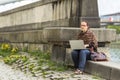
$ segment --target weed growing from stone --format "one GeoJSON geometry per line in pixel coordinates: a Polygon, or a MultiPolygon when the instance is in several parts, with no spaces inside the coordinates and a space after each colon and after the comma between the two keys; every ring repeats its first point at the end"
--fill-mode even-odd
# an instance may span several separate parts
{"type": "Polygon", "coordinates": [[[96,80],[101,80],[101,79],[100,76],[99,78],[100,74],[96,73],[95,72],[92,78],[96,80]]]}
{"type": "Polygon", "coordinates": [[[20,69],[22,71],[26,73],[28,72],[26,71],[28,71],[34,75],[35,77],[35,73],[39,71],[41,71],[41,72],[43,76],[43,77],[48,74],[47,71],[64,71],[68,69],[67,66],[66,66],[63,64],[51,61],[51,53],[47,52],[37,51],[39,50],[33,51],[28,51],[27,49],[27,52],[20,53],[18,48],[16,47],[12,47],[8,44],[4,44],[0,46],[0,56],[4,57],[3,58],[3,60],[6,64],[14,66],[15,65],[16,65],[15,67],[20,69]]]}
{"type": "Polygon", "coordinates": [[[39,67],[41,67],[39,69],[45,68],[51,70],[59,71],[63,71],[67,70],[67,66],[64,65],[59,63],[54,62],[50,60],[50,53],[44,53],[40,51],[32,51],[34,52],[29,52],[30,55],[35,57],[35,59],[37,59],[39,67]]]}

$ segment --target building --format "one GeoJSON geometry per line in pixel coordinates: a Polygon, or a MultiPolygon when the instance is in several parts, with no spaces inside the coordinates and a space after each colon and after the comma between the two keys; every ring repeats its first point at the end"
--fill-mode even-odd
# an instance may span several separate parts
{"type": "Polygon", "coordinates": [[[100,19],[101,17],[101,22],[120,22],[120,11],[119,13],[115,13],[106,15],[101,16],[100,19]]]}
{"type": "Polygon", "coordinates": [[[100,16],[101,26],[103,27],[107,25],[120,25],[120,12],[116,13],[106,15],[100,16]]]}

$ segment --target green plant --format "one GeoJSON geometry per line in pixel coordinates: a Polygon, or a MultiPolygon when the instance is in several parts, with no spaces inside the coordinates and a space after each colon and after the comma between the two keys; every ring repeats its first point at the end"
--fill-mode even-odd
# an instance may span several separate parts
{"type": "Polygon", "coordinates": [[[18,52],[18,48],[17,47],[13,47],[15,48],[12,48],[11,53],[14,54],[18,52]]]}
{"type": "Polygon", "coordinates": [[[10,44],[6,43],[2,43],[1,48],[1,50],[5,51],[9,51],[11,47],[10,48],[10,44]]]}
{"type": "Polygon", "coordinates": [[[28,47],[26,46],[27,47],[22,47],[21,51],[26,52],[28,52],[28,47]]]}
{"type": "Polygon", "coordinates": [[[50,70],[63,71],[67,69],[67,67],[65,65],[51,61],[50,58],[50,53],[48,52],[43,52],[36,50],[38,51],[35,51],[29,52],[30,55],[35,57],[35,59],[37,59],[39,67],[40,66],[41,66],[45,64],[47,64],[50,68],[50,70]]]}
{"type": "Polygon", "coordinates": [[[6,51],[0,50],[0,55],[3,57],[9,56],[10,55],[10,51],[6,51]]]}
{"type": "Polygon", "coordinates": [[[18,52],[18,48],[16,47],[11,48],[13,47],[8,43],[2,43],[0,46],[0,54],[2,57],[6,57],[11,55],[12,54],[16,54],[18,52]]]}
{"type": "Polygon", "coordinates": [[[53,66],[55,66],[55,70],[58,71],[64,71],[68,69],[67,66],[60,63],[57,63],[53,66]]]}
{"type": "Polygon", "coordinates": [[[95,72],[93,76],[91,77],[96,80],[101,80],[100,75],[100,74],[95,72]]]}
{"type": "Polygon", "coordinates": [[[116,33],[119,34],[120,34],[120,26],[110,25],[108,25],[107,28],[112,29],[116,29],[116,33]]]}
{"type": "Polygon", "coordinates": [[[35,66],[34,64],[30,64],[28,67],[31,72],[35,66]]]}
{"type": "Polygon", "coordinates": [[[11,65],[18,60],[21,60],[23,63],[27,61],[28,59],[26,56],[22,55],[12,55],[8,56],[3,59],[5,63],[11,65]]]}

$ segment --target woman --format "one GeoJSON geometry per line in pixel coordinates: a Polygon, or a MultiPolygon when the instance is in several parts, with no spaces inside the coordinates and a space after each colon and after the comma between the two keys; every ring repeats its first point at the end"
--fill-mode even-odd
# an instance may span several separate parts
{"type": "MultiPolygon", "coordinates": [[[[82,74],[84,70],[86,61],[87,60],[91,59],[90,58],[90,51],[87,49],[83,49],[79,50],[73,50],[71,54],[72,54],[72,58],[74,63],[74,66],[76,70],[75,69],[75,74],[82,74]]],[[[90,42],[94,42],[96,47],[97,47],[98,43],[97,45],[97,41],[96,38],[92,31],[90,31],[89,27],[87,22],[83,21],[84,22],[81,22],[80,28],[82,31],[78,34],[77,38],[83,40],[86,48],[90,42]]]]}

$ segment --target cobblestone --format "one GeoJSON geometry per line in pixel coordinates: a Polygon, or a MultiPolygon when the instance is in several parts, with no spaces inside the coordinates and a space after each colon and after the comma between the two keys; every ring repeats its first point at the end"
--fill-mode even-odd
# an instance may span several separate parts
{"type": "Polygon", "coordinates": [[[97,77],[98,78],[94,78],[94,76],[87,74],[86,73],[82,75],[75,75],[74,76],[73,71],[58,72],[54,71],[48,71],[48,73],[51,73],[46,75],[45,74],[44,79],[42,75],[35,77],[31,75],[33,74],[27,73],[26,74],[18,69],[15,69],[14,67],[14,69],[10,66],[3,63],[5,62],[1,61],[0,62],[0,80],[104,80],[106,79],[101,79],[97,77]]]}

